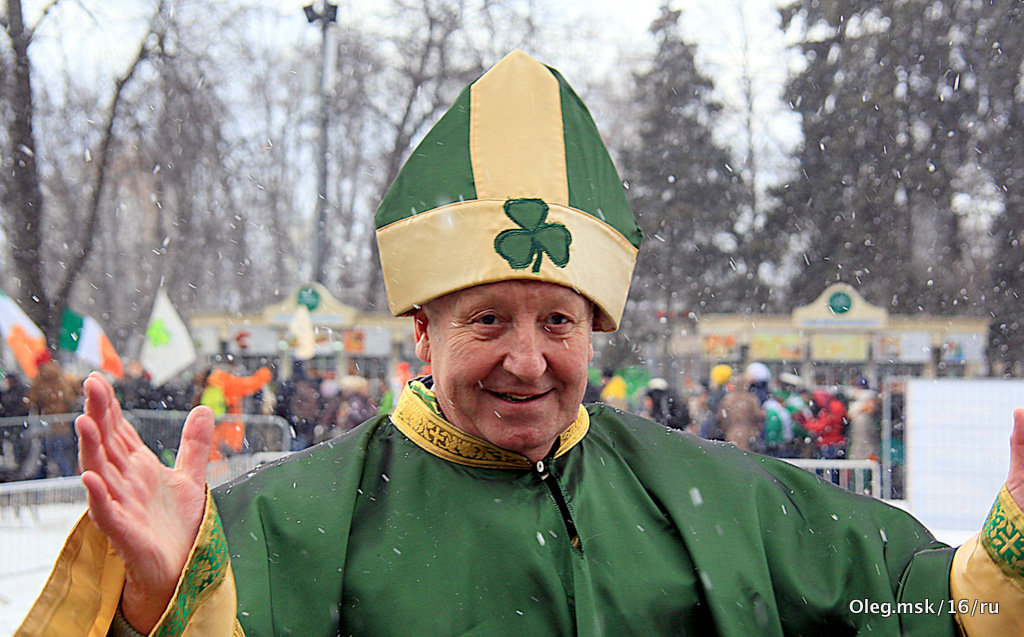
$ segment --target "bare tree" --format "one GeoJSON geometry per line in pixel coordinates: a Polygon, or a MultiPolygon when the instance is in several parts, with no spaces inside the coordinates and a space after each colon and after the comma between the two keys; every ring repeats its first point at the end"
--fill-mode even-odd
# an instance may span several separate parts
{"type": "MultiPolygon", "coordinates": [[[[388,185],[392,182],[414,145],[453,100],[458,91],[481,74],[488,64],[495,62],[491,49],[495,40],[527,36],[531,27],[529,20],[513,21],[492,21],[494,12],[506,12],[508,4],[494,0],[482,3],[421,0],[417,2],[396,2],[393,23],[409,26],[388,36],[382,57],[388,66],[379,70],[377,83],[382,89],[371,94],[388,97],[383,100],[374,100],[373,109],[383,126],[384,144],[380,146],[375,173],[378,182],[375,200],[379,201],[388,185]]],[[[372,232],[368,232],[369,258],[364,261],[370,266],[365,281],[365,301],[371,309],[383,307],[383,289],[376,242],[372,232]]]]}
{"type": "MultiPolygon", "coordinates": [[[[2,156],[9,164],[0,185],[8,250],[17,263],[4,273],[53,339],[63,304],[100,318],[119,348],[139,337],[156,288],[162,281],[183,313],[195,310],[250,311],[287,292],[309,272],[313,231],[309,213],[317,100],[314,88],[303,83],[306,60],[317,57],[313,43],[290,45],[253,35],[268,26],[305,19],[268,6],[201,1],[173,7],[155,0],[141,29],[146,32],[133,56],[106,82],[84,81],[68,69],[36,74],[37,86],[25,85],[34,75],[14,73],[19,50],[25,63],[35,30],[19,25],[21,2],[7,1],[16,8],[4,18],[10,41],[19,45],[0,49],[0,79],[6,79],[0,102],[2,156]]],[[[352,305],[382,307],[373,221],[374,208],[411,149],[461,88],[510,48],[528,43],[533,27],[531,11],[509,0],[395,0],[374,13],[381,21],[348,28],[339,20],[335,80],[331,86],[329,288],[352,305]]],[[[54,11],[51,24],[60,25],[64,13],[54,11]]],[[[102,26],[101,12],[89,16],[102,26]]]]}
{"type": "Polygon", "coordinates": [[[33,124],[33,112],[34,108],[31,65],[28,52],[34,30],[25,24],[20,0],[8,0],[5,27],[14,57],[4,95],[11,108],[7,125],[7,146],[4,150],[4,227],[11,253],[13,267],[21,284],[21,299],[30,316],[38,323],[48,324],[51,307],[43,283],[44,278],[40,261],[43,238],[40,232],[43,215],[43,199],[36,157],[36,145],[33,124]]]}
{"type": "MultiPolygon", "coordinates": [[[[150,56],[153,34],[165,9],[162,1],[157,4],[151,27],[126,71],[114,81],[112,97],[101,119],[102,132],[93,156],[97,158],[90,176],[83,222],[69,242],[63,258],[54,265],[42,258],[44,244],[49,244],[47,216],[51,212],[45,199],[34,124],[37,100],[32,81],[32,66],[29,50],[39,24],[32,28],[25,24],[21,0],[8,0],[6,29],[13,54],[14,63],[6,97],[11,105],[10,117],[7,122],[8,146],[3,155],[8,158],[7,184],[4,190],[4,222],[15,276],[20,282],[20,299],[24,308],[53,342],[57,337],[61,309],[66,306],[72,289],[94,249],[96,233],[103,207],[111,156],[115,141],[116,122],[120,119],[123,94],[139,67],[150,56]],[[46,284],[51,280],[57,281],[52,287],[46,284]]],[[[57,4],[56,0],[44,9],[40,24],[57,4]]]]}

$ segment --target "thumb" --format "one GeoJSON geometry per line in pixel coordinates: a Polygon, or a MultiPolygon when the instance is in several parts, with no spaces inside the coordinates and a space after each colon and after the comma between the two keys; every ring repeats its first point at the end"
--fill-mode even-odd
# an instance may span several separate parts
{"type": "Polygon", "coordinates": [[[199,406],[191,410],[183,426],[180,446],[174,468],[183,472],[197,483],[205,483],[215,418],[212,410],[205,406],[199,406]]]}
{"type": "Polygon", "coordinates": [[[1018,505],[1024,507],[1024,408],[1019,408],[1014,411],[1014,428],[1010,438],[1010,468],[1006,486],[1010,494],[1018,505]]]}

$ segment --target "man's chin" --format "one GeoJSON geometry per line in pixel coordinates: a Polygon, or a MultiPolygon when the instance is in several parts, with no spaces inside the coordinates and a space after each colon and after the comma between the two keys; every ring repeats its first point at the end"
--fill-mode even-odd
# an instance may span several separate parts
{"type": "Polygon", "coordinates": [[[535,424],[544,420],[532,419],[527,422],[517,422],[512,419],[505,418],[492,423],[488,423],[481,430],[482,437],[492,444],[501,448],[518,453],[534,460],[543,459],[549,452],[558,436],[566,427],[556,430],[549,427],[539,429],[535,424]]]}

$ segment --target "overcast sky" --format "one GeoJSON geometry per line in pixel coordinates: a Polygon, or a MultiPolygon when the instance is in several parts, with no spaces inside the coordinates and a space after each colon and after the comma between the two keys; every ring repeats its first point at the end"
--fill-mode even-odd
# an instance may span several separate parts
{"type": "MultiPolygon", "coordinates": [[[[742,64],[744,44],[752,51],[757,73],[767,81],[780,83],[784,77],[783,36],[777,31],[778,18],[775,8],[779,0],[676,0],[672,6],[683,11],[682,22],[684,37],[699,45],[701,62],[723,87],[723,93],[728,95],[728,85],[742,64]]],[[[119,60],[127,60],[137,47],[138,37],[151,10],[148,2],[84,0],[80,3],[61,3],[54,13],[60,12],[60,30],[46,29],[37,45],[85,72],[91,67],[116,66],[119,60]]],[[[573,1],[531,0],[530,5],[545,12],[564,15],[565,22],[594,34],[608,43],[608,47],[588,47],[585,53],[566,50],[566,55],[585,56],[595,63],[614,63],[618,51],[635,51],[635,57],[640,58],[651,49],[647,29],[664,0],[595,0],[573,1]]],[[[252,4],[264,4],[276,7],[286,16],[295,16],[286,24],[279,24],[259,37],[280,38],[283,44],[297,37],[315,42],[318,33],[307,24],[301,8],[309,0],[247,0],[252,4]]],[[[340,3],[339,21],[360,23],[375,11],[375,3],[340,3]]],[[[51,0],[23,0],[30,23],[51,0]]],[[[560,60],[551,60],[552,65],[558,66],[560,60]]]]}
{"type": "MultiPolygon", "coordinates": [[[[759,153],[766,169],[777,163],[799,140],[798,120],[781,103],[781,91],[792,56],[787,56],[785,37],[778,29],[777,0],[676,0],[671,6],[682,11],[682,36],[698,46],[698,62],[715,83],[721,100],[728,106],[742,104],[740,79],[745,61],[755,85],[759,153]]],[[[647,30],[664,0],[522,0],[537,12],[558,17],[556,26],[542,36],[551,54],[541,60],[563,71],[570,83],[579,88],[604,73],[623,73],[623,66],[648,60],[653,46],[647,30]],[[551,45],[565,27],[594,38],[574,47],[551,45]]],[[[33,47],[34,60],[40,65],[48,59],[83,78],[95,73],[97,79],[121,72],[135,53],[153,3],[133,0],[82,0],[58,5],[33,47]]],[[[286,49],[301,43],[316,46],[319,37],[317,29],[307,23],[301,7],[310,0],[242,0],[251,4],[275,7],[286,17],[258,29],[254,36],[286,49]]],[[[376,3],[340,1],[339,22],[347,25],[375,23],[376,3]]],[[[719,135],[728,144],[740,139],[739,119],[733,110],[734,120],[727,119],[719,135]]],[[[28,23],[32,24],[50,0],[24,0],[28,23]]]]}

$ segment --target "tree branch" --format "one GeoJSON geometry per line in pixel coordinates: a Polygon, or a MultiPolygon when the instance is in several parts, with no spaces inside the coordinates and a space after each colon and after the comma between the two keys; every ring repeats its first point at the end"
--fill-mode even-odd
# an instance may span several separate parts
{"type": "Polygon", "coordinates": [[[34,26],[27,29],[28,40],[29,38],[30,42],[38,26],[42,24],[51,10],[61,1],[59,0],[52,0],[50,4],[45,7],[39,19],[34,26]]]}
{"type": "MultiPolygon", "coordinates": [[[[94,248],[96,228],[99,222],[100,212],[108,174],[108,165],[114,148],[114,126],[117,119],[124,91],[140,66],[151,54],[150,36],[157,31],[151,27],[144,37],[135,58],[124,75],[116,80],[114,93],[109,110],[99,150],[96,178],[86,215],[87,216],[79,251],[70,259],[56,298],[57,302],[65,302],[74,283],[77,279],[94,248]]],[[[161,2],[153,18],[152,25],[156,23],[163,12],[163,3],[161,2]]]]}

